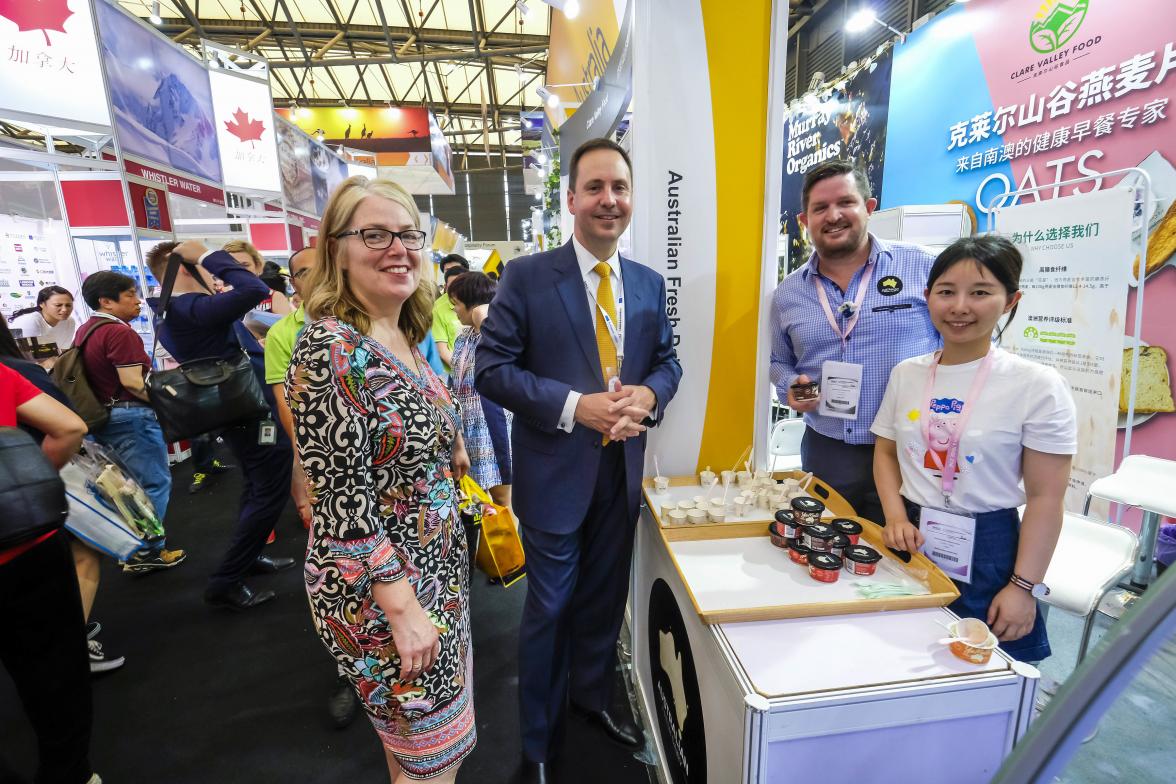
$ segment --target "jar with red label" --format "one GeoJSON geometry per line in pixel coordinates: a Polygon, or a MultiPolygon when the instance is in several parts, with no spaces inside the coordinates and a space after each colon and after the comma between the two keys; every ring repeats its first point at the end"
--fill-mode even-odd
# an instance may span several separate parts
{"type": "Polygon", "coordinates": [[[830,526],[818,523],[818,524],[806,526],[804,532],[804,543],[808,548],[814,552],[830,552],[832,548],[834,538],[837,534],[830,526]]]}
{"type": "Polygon", "coordinates": [[[846,548],[852,546],[849,537],[842,533],[836,532],[833,537],[831,549],[828,551],[833,554],[842,557],[846,548]]]}
{"type": "Polygon", "coordinates": [[[792,537],[789,537],[784,534],[784,526],[778,522],[774,521],[769,525],[768,533],[771,541],[774,546],[781,548],[787,548],[789,541],[792,537]]]}
{"type": "Polygon", "coordinates": [[[790,503],[791,508],[795,515],[797,521],[803,525],[810,526],[819,523],[822,515],[825,509],[825,505],[819,500],[814,498],[801,496],[792,499],[790,503]]]}
{"type": "Polygon", "coordinates": [[[808,573],[815,580],[827,583],[833,583],[838,580],[843,564],[842,558],[828,553],[811,552],[808,558],[808,573]]]}
{"type": "Polygon", "coordinates": [[[776,524],[781,532],[788,538],[797,538],[801,536],[802,530],[793,513],[789,510],[780,510],[775,513],[775,518],[776,524]]]}
{"type": "Polygon", "coordinates": [[[882,556],[874,549],[865,545],[851,545],[845,549],[844,557],[844,568],[852,574],[859,576],[869,576],[873,575],[882,556]]]}
{"type": "Polygon", "coordinates": [[[795,563],[803,566],[807,565],[810,552],[808,548],[800,540],[793,540],[788,543],[788,553],[791,560],[795,563]]]}
{"type": "Polygon", "coordinates": [[[845,535],[849,538],[851,544],[858,544],[863,528],[861,524],[856,521],[845,518],[835,518],[829,522],[829,525],[839,532],[845,535]]]}

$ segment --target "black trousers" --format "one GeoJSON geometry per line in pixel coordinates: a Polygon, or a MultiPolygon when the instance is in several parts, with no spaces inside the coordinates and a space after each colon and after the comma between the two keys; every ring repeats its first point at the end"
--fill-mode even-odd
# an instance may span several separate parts
{"type": "Polygon", "coordinates": [[[801,458],[803,470],[810,472],[839,492],[854,508],[858,515],[882,525],[886,524],[884,515],[873,477],[873,444],[855,445],[822,435],[810,427],[806,427],[801,444],[801,458]]]}
{"type": "Polygon", "coordinates": [[[601,449],[601,460],[593,498],[584,521],[578,529],[565,535],[540,531],[522,524],[521,531],[527,562],[527,592],[520,629],[519,680],[521,731],[524,756],[533,761],[545,761],[557,753],[562,738],[565,711],[568,699],[589,710],[604,710],[610,703],[616,659],[616,644],[628,590],[637,512],[627,508],[624,444],[617,442],[601,449]]]}
{"type": "Polygon", "coordinates": [[[232,450],[243,479],[243,487],[238,520],[225,555],[210,579],[207,589],[209,593],[225,592],[248,574],[250,568],[261,553],[267,538],[281,516],[290,493],[293,451],[282,426],[276,426],[277,440],[274,445],[264,446],[258,444],[259,422],[225,428],[222,434],[232,450]]]}
{"type": "Polygon", "coordinates": [[[60,533],[0,567],[0,661],[13,679],[24,710],[36,734],[39,758],[36,784],[85,784],[92,774],[88,755],[92,722],[92,701],[85,624],[74,564],[66,536],[60,533]]]}

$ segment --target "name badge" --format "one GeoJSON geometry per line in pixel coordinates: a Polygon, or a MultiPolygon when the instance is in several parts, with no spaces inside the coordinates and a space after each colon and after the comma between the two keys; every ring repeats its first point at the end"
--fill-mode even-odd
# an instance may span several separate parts
{"type": "Polygon", "coordinates": [[[275,445],[277,440],[276,436],[277,432],[275,423],[268,419],[260,423],[258,441],[258,445],[267,446],[275,445]]]}
{"type": "Polygon", "coordinates": [[[921,507],[919,528],[925,539],[922,551],[952,579],[969,585],[972,581],[972,565],[976,526],[975,518],[957,514],[929,507],[921,507]]]}
{"type": "Polygon", "coordinates": [[[835,361],[827,361],[822,364],[821,392],[818,412],[825,416],[849,420],[855,420],[858,416],[863,368],[860,364],[835,361]]]}

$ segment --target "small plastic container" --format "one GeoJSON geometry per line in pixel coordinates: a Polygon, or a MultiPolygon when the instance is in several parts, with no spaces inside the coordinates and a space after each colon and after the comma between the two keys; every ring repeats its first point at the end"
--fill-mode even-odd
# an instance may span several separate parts
{"type": "Polygon", "coordinates": [[[845,518],[835,518],[829,522],[829,525],[839,532],[845,535],[849,538],[851,544],[858,545],[863,528],[861,524],[856,521],[845,518]]]}
{"type": "Polygon", "coordinates": [[[802,533],[802,528],[796,520],[792,512],[788,510],[778,510],[775,514],[775,520],[779,525],[783,534],[787,538],[792,539],[799,538],[802,533]]]}
{"type": "Polygon", "coordinates": [[[654,476],[654,488],[656,493],[664,493],[668,492],[670,485],[670,481],[669,477],[663,476],[654,476]]]}
{"type": "Polygon", "coordinates": [[[849,537],[842,533],[835,531],[832,542],[832,546],[829,552],[840,557],[844,557],[844,552],[851,544],[849,537]]]}
{"type": "Polygon", "coordinates": [[[687,510],[679,508],[676,508],[671,511],[668,516],[670,523],[676,525],[686,524],[688,521],[687,510]]]}
{"type": "Polygon", "coordinates": [[[699,508],[695,508],[688,511],[687,514],[688,521],[692,524],[699,524],[709,522],[709,512],[705,509],[699,508]]]}
{"type": "Polygon", "coordinates": [[[830,553],[833,545],[833,540],[837,533],[829,526],[817,523],[819,524],[806,526],[804,532],[804,543],[812,552],[821,552],[830,553]]]}
{"type": "Polygon", "coordinates": [[[816,399],[819,395],[819,386],[817,382],[811,381],[806,383],[802,383],[792,384],[790,388],[794,398],[798,401],[806,401],[816,399]]]}
{"type": "Polygon", "coordinates": [[[723,470],[721,473],[721,481],[724,486],[728,486],[736,482],[736,472],[733,470],[723,470]]]}
{"type": "Polygon", "coordinates": [[[664,518],[669,518],[671,515],[671,513],[679,508],[676,504],[669,503],[661,505],[661,516],[664,518]]]}
{"type": "Polygon", "coordinates": [[[697,495],[692,498],[695,507],[705,507],[708,502],[707,496],[701,495],[697,495]]]}
{"type": "Polygon", "coordinates": [[[708,514],[709,521],[713,523],[722,523],[726,521],[726,511],[725,507],[720,505],[716,507],[712,506],[709,511],[708,514]]]}
{"type": "Polygon", "coordinates": [[[790,503],[791,508],[796,515],[798,521],[805,525],[810,526],[820,523],[822,515],[825,509],[825,505],[817,499],[809,497],[798,497],[792,499],[790,503]]]}
{"type": "Polygon", "coordinates": [[[678,503],[679,509],[686,511],[690,510],[695,508],[695,504],[693,500],[686,499],[688,500],[683,500],[678,503]]]}
{"type": "Polygon", "coordinates": [[[794,539],[787,542],[789,557],[791,561],[799,565],[807,566],[810,554],[810,550],[799,540],[794,539]]]}
{"type": "Polygon", "coordinates": [[[787,549],[790,543],[789,539],[781,534],[781,526],[774,522],[769,525],[769,537],[772,544],[777,547],[783,549],[787,549]]]}
{"type": "Polygon", "coordinates": [[[877,566],[882,556],[874,549],[866,545],[856,544],[846,548],[843,557],[845,570],[856,576],[871,576],[875,573],[877,566]]]}
{"type": "Polygon", "coordinates": [[[736,475],[737,482],[741,488],[752,481],[753,475],[750,471],[744,470],[742,471],[738,471],[736,475]]]}
{"type": "Polygon", "coordinates": [[[810,577],[817,581],[827,583],[835,583],[839,578],[843,563],[840,557],[828,553],[812,552],[808,558],[808,569],[810,577]]]}
{"type": "MultiPolygon", "coordinates": [[[[973,664],[984,665],[991,659],[992,653],[998,646],[999,642],[996,636],[989,632],[983,643],[977,643],[970,639],[957,639],[952,641],[949,647],[954,656],[962,660],[973,664]]],[[[962,619],[947,626],[952,636],[956,637],[961,631],[961,625],[967,624],[971,625],[984,624],[976,619],[962,619]]]]}

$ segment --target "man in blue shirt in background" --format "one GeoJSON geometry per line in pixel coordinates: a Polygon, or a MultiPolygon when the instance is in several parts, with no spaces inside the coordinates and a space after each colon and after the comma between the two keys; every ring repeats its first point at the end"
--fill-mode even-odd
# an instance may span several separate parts
{"type": "Polygon", "coordinates": [[[882,241],[867,232],[868,217],[878,205],[865,174],[850,161],[832,160],[817,166],[805,175],[799,221],[808,228],[814,251],[807,263],[781,281],[772,299],[773,339],[770,376],[780,400],[804,415],[807,427],[801,445],[802,467],[837,489],[861,516],[884,525],[884,517],[872,475],[874,437],[870,430],[894,366],[906,358],[930,352],[939,347],[939,337],[929,318],[924,292],[934,256],[923,248],[909,243],[882,241]],[[791,386],[812,381],[823,382],[816,399],[798,399],[791,386]],[[831,377],[839,375],[837,405],[821,406],[821,396],[829,397],[831,377]]]}

